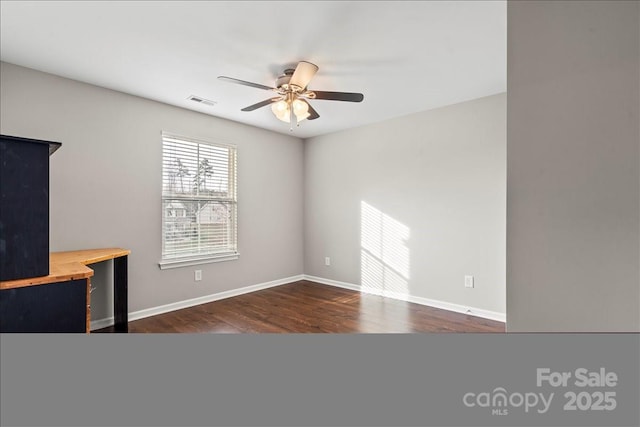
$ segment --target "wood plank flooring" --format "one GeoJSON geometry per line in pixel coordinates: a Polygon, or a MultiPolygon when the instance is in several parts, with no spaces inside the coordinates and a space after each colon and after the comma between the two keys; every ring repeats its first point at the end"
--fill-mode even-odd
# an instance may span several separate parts
{"type": "MultiPolygon", "coordinates": [[[[366,294],[307,281],[293,283],[134,321],[129,322],[129,332],[134,333],[415,333],[438,332],[506,332],[504,323],[397,300],[366,294]]],[[[93,332],[112,332],[111,327],[93,332]]]]}

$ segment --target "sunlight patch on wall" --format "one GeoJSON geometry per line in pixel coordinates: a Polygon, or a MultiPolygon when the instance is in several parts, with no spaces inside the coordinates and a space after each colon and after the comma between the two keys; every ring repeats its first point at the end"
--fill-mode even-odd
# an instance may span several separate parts
{"type": "Polygon", "coordinates": [[[406,244],[410,236],[410,228],[363,201],[362,200],[361,205],[361,285],[364,292],[397,297],[409,295],[408,283],[410,268],[410,252],[406,244]]]}

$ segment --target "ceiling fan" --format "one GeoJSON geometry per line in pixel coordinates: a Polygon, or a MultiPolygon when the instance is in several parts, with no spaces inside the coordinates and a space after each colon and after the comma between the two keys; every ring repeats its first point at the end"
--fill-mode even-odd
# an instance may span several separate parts
{"type": "Polygon", "coordinates": [[[363,94],[359,93],[308,90],[307,86],[318,70],[318,66],[306,61],[300,61],[294,69],[286,69],[283,74],[276,79],[275,87],[272,87],[224,76],[218,76],[220,80],[275,92],[276,96],[244,108],[240,111],[252,111],[271,104],[272,113],[279,119],[290,124],[290,130],[293,130],[294,116],[297,127],[302,120],[314,120],[320,117],[316,110],[308,103],[310,99],[356,102],[361,102],[364,98],[363,94]]]}

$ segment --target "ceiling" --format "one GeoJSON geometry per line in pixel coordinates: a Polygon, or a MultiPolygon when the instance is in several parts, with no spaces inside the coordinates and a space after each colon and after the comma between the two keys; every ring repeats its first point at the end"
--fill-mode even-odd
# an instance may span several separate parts
{"type": "Polygon", "coordinates": [[[0,4],[0,57],[3,61],[278,132],[289,134],[289,126],[275,118],[268,107],[251,112],[240,112],[242,107],[270,98],[271,92],[218,81],[216,76],[223,75],[271,86],[284,69],[304,60],[317,64],[320,69],[308,87],[313,90],[360,92],[366,95],[362,103],[317,100],[311,102],[321,117],[314,121],[305,121],[292,132],[296,137],[307,138],[506,91],[506,1],[367,2],[363,1],[320,2],[160,1],[122,2],[35,2],[3,0],[0,4]],[[187,99],[191,94],[217,102],[211,108],[187,99]]]}

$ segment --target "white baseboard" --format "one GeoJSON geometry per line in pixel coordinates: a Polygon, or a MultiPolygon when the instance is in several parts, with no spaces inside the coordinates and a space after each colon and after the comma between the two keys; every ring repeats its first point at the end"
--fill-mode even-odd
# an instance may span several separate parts
{"type": "Polygon", "coordinates": [[[396,292],[384,291],[377,289],[365,288],[360,285],[344,282],[308,275],[303,275],[305,280],[307,280],[319,283],[348,289],[365,293],[383,296],[389,298],[406,301],[418,304],[479,317],[502,322],[506,322],[506,314],[448,302],[419,297],[406,294],[401,294],[396,292]]]}
{"type": "Polygon", "coordinates": [[[310,275],[303,275],[303,280],[306,280],[319,283],[333,286],[347,289],[359,292],[361,291],[361,286],[355,284],[328,279],[310,275]]]}
{"type": "MultiPolygon", "coordinates": [[[[236,289],[230,290],[195,298],[128,313],[128,320],[132,321],[185,308],[249,293],[302,280],[307,280],[319,283],[365,293],[373,294],[423,305],[502,322],[506,322],[506,314],[502,313],[426,298],[375,289],[365,288],[359,285],[320,277],[302,274],[236,289]]],[[[109,317],[91,321],[91,330],[104,328],[114,324],[114,317],[109,317]]]]}
{"type": "Polygon", "coordinates": [[[92,320],[90,323],[90,329],[91,331],[100,329],[114,325],[114,316],[106,318],[96,320],[92,320]]]}
{"type": "MultiPolygon", "coordinates": [[[[177,310],[224,299],[249,293],[305,279],[303,274],[289,277],[231,290],[168,304],[128,313],[128,320],[132,321],[177,310]]],[[[99,329],[110,326],[114,324],[114,317],[107,318],[91,321],[91,330],[99,329]]]]}

